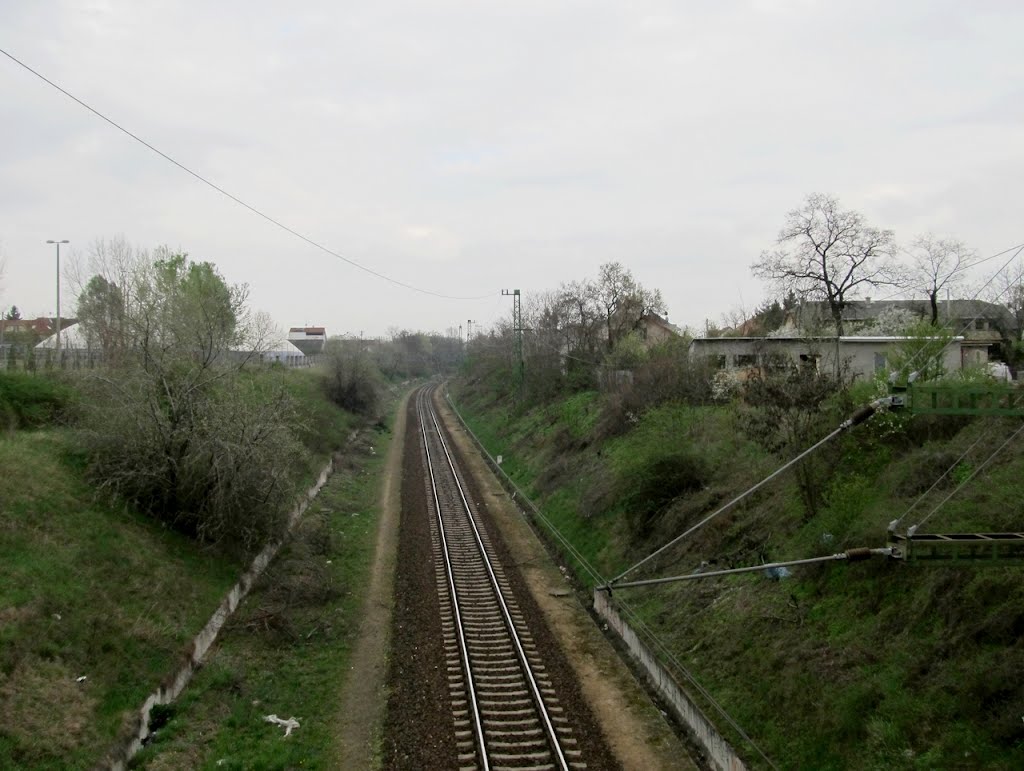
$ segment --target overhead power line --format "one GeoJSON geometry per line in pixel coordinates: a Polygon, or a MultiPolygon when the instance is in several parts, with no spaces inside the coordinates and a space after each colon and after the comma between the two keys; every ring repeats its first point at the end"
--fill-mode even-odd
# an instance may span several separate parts
{"type": "Polygon", "coordinates": [[[971,474],[958,485],[930,511],[920,522],[908,529],[908,534],[913,534],[922,526],[946,503],[981,472],[1015,439],[1024,431],[1024,424],[1022,424],[997,448],[974,469],[971,474]]]}
{"type": "Polygon", "coordinates": [[[842,433],[867,420],[891,401],[887,397],[875,401],[861,408],[843,422],[840,426],[756,483],[653,552],[619,574],[607,584],[606,588],[614,588],[623,578],[701,528],[720,515],[746,499],[762,487],[842,433]]]}
{"type": "Polygon", "coordinates": [[[0,52],[12,61],[113,127],[188,174],[227,198],[284,231],[310,245],[352,266],[377,278],[412,291],[442,299],[455,300],[480,300],[491,296],[491,294],[474,296],[453,296],[434,291],[401,281],[360,263],[333,250],[310,237],[294,229],[250,204],[177,160],[77,97],[4,49],[0,48],[0,52]]]}

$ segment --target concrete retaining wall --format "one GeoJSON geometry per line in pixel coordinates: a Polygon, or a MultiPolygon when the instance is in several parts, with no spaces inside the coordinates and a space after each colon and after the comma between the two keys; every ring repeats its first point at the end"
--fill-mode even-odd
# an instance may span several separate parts
{"type": "Polygon", "coordinates": [[[708,764],[717,771],[745,771],[746,767],[733,748],[717,730],[696,704],[691,701],[668,671],[662,666],[657,657],[621,617],[608,593],[599,589],[594,591],[594,610],[623,641],[630,654],[646,673],[653,687],[687,729],[705,753],[708,764]]]}

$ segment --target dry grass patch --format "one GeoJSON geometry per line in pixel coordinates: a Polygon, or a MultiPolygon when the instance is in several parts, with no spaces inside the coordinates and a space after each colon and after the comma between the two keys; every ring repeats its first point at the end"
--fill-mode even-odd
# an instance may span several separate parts
{"type": "Polygon", "coordinates": [[[0,724],[7,735],[18,743],[26,760],[66,755],[96,740],[96,728],[93,718],[97,700],[88,681],[76,682],[77,673],[60,661],[26,658],[8,676],[0,672],[0,724]]]}

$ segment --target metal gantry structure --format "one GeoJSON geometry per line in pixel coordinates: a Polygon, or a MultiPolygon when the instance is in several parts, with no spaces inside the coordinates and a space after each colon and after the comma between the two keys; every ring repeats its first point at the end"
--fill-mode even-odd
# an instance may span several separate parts
{"type": "Polygon", "coordinates": [[[948,383],[915,383],[910,384],[905,391],[908,409],[915,414],[982,416],[1024,416],[1024,389],[1009,383],[970,384],[948,383]]]}

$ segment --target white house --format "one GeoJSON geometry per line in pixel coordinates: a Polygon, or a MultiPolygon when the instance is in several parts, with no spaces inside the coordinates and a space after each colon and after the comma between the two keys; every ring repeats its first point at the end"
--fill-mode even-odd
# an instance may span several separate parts
{"type": "MultiPolygon", "coordinates": [[[[716,368],[730,373],[742,380],[756,374],[792,368],[808,368],[815,371],[834,372],[837,352],[841,368],[855,379],[873,377],[876,372],[887,370],[889,358],[900,350],[910,338],[891,336],[843,336],[838,339],[838,347],[835,337],[782,336],[778,337],[740,337],[696,338],[689,346],[690,357],[708,359],[716,368]]],[[[944,369],[948,372],[961,369],[961,337],[955,337],[943,350],[941,356],[944,369]]]]}

